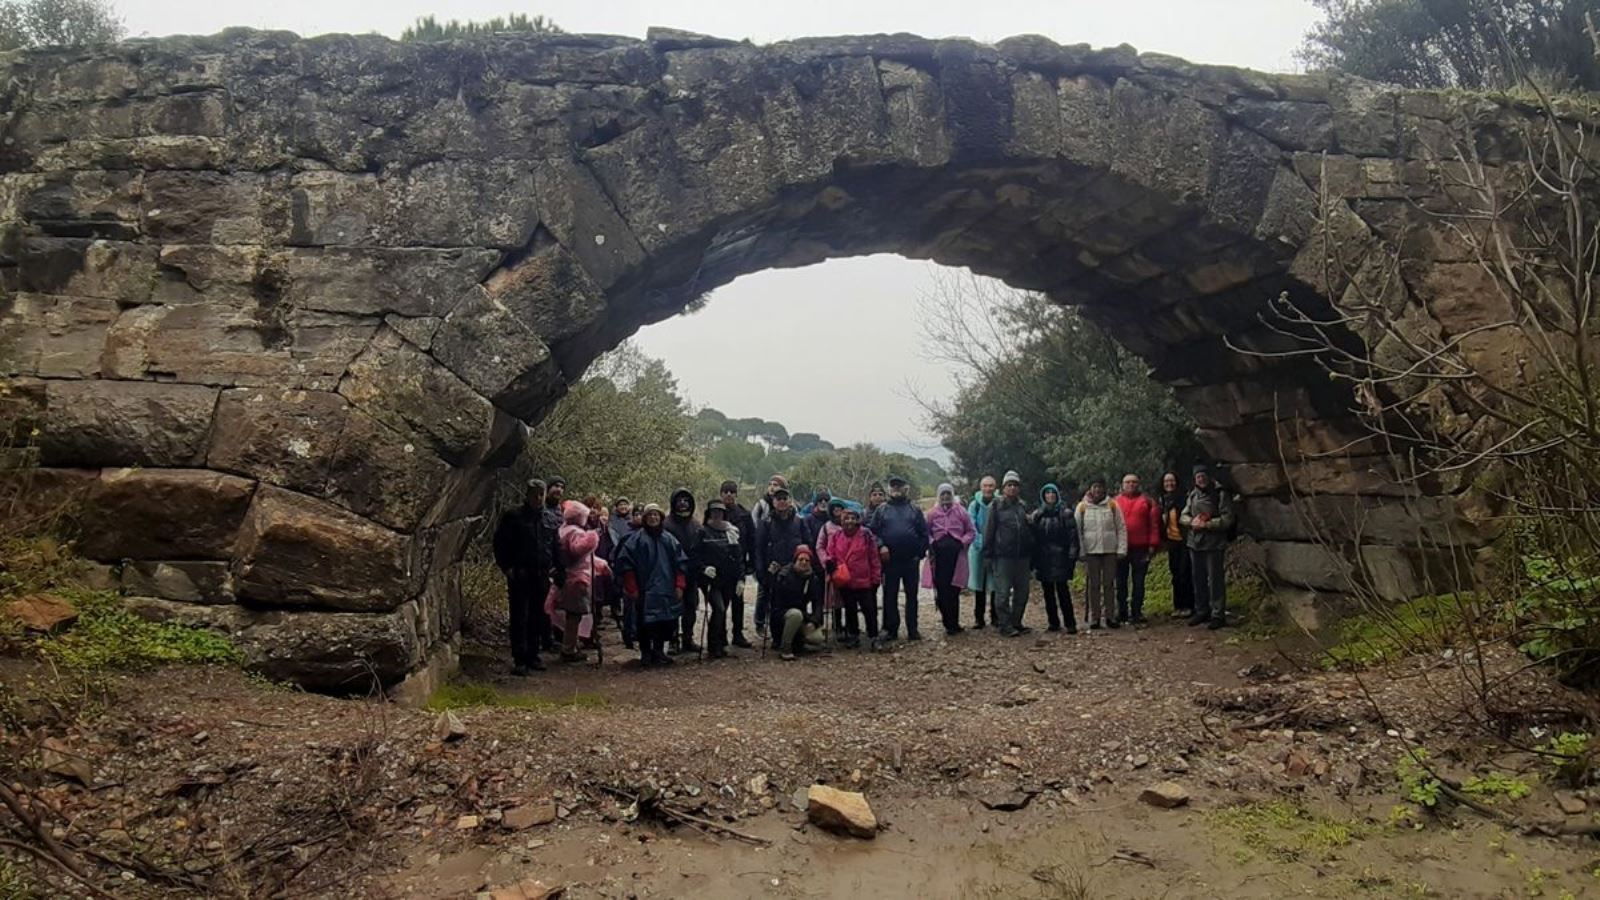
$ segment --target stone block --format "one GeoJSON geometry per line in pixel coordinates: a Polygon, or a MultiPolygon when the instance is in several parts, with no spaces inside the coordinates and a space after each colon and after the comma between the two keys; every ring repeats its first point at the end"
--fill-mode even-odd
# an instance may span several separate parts
{"type": "Polygon", "coordinates": [[[500,251],[483,249],[373,249],[327,248],[285,250],[270,255],[268,266],[283,301],[301,309],[356,315],[378,315],[390,313],[408,317],[441,317],[449,313],[460,298],[489,274],[500,258],[500,251]]]}
{"type": "Polygon", "coordinates": [[[1267,570],[1273,578],[1295,586],[1311,589],[1348,592],[1356,582],[1357,576],[1350,563],[1343,555],[1320,544],[1284,542],[1264,542],[1267,570]]]}
{"type": "Polygon", "coordinates": [[[425,353],[404,342],[397,332],[380,332],[366,352],[352,363],[340,386],[338,392],[378,421],[402,432],[411,431],[421,434],[440,458],[455,466],[467,465],[488,451],[495,418],[494,407],[468,384],[425,353]]]}
{"type": "Polygon", "coordinates": [[[136,172],[68,171],[35,176],[21,194],[20,209],[16,212],[40,232],[57,237],[126,240],[138,237],[143,175],[136,172]]]}
{"type": "Polygon", "coordinates": [[[208,303],[180,306],[147,306],[126,310],[107,334],[103,368],[106,375],[129,379],[169,379],[181,382],[227,386],[258,385],[286,388],[331,389],[380,326],[379,320],[289,309],[270,304],[247,308],[208,303]]]}
{"type": "Polygon", "coordinates": [[[205,446],[217,400],[217,389],[194,385],[96,380],[48,382],[46,393],[47,404],[38,441],[42,464],[53,466],[133,466],[188,467],[204,464],[205,446]]]}
{"type": "Polygon", "coordinates": [[[314,607],[344,611],[377,612],[394,610],[412,597],[415,587],[409,565],[409,539],[327,502],[263,484],[240,531],[233,571],[238,596],[248,602],[277,607],[314,607]]]}
{"type": "Polygon", "coordinates": [[[102,370],[102,358],[110,328],[120,313],[116,300],[48,296],[39,294],[13,293],[8,296],[0,296],[0,373],[34,375],[51,378],[80,378],[98,376],[102,370]]]}
{"type": "Polygon", "coordinates": [[[95,560],[227,559],[231,554],[236,533],[250,503],[255,484],[248,480],[202,469],[145,469],[113,468],[100,471],[98,482],[85,496],[80,521],[79,547],[85,556],[95,560]]]}
{"type": "Polygon", "coordinates": [[[932,167],[948,162],[951,151],[950,137],[946,131],[942,97],[936,79],[927,71],[891,59],[881,59],[876,63],[885,95],[885,105],[888,117],[890,145],[895,156],[915,166],[932,167]]]}
{"type": "Polygon", "coordinates": [[[220,395],[206,463],[213,468],[252,477],[269,484],[318,495],[327,485],[327,463],[339,447],[349,412],[349,402],[338,394],[321,391],[285,390],[262,387],[225,390],[220,395]]]}
{"type": "Polygon", "coordinates": [[[115,300],[124,303],[148,302],[158,277],[157,250],[154,246],[118,241],[65,238],[34,237],[23,240],[18,267],[19,287],[24,291],[55,295],[115,300]]]}
{"type": "Polygon", "coordinates": [[[863,794],[838,790],[824,785],[814,784],[808,790],[807,816],[809,821],[822,828],[860,838],[875,839],[878,827],[878,822],[863,794]]]}
{"type": "Polygon", "coordinates": [[[124,594],[155,597],[188,603],[207,604],[229,604],[235,601],[229,563],[218,561],[132,561],[122,568],[120,588],[124,594]]]}
{"type": "Polygon", "coordinates": [[[145,234],[162,241],[197,244],[280,244],[287,235],[289,219],[288,176],[264,176],[259,174],[186,171],[148,172],[144,182],[145,195],[142,227],[145,234]]]}
{"type": "Polygon", "coordinates": [[[165,306],[207,302],[227,306],[248,307],[271,295],[276,288],[263,271],[264,250],[255,245],[201,245],[169,244],[161,248],[158,260],[160,277],[155,284],[150,299],[165,306]]]}

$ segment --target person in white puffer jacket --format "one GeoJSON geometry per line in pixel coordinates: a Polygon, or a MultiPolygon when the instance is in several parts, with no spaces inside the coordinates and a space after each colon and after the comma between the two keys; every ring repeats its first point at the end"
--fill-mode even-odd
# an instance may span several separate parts
{"type": "Polygon", "coordinates": [[[1075,516],[1085,570],[1086,619],[1091,630],[1120,627],[1115,614],[1115,577],[1117,561],[1128,554],[1128,533],[1121,511],[1108,497],[1104,477],[1096,477],[1091,481],[1088,493],[1077,505],[1075,516]]]}

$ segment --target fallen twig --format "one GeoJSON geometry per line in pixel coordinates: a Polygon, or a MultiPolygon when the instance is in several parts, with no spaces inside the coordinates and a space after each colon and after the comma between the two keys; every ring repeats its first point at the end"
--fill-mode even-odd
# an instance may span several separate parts
{"type": "Polygon", "coordinates": [[[0,838],[0,846],[15,849],[26,853],[35,858],[53,865],[66,875],[83,886],[95,896],[107,900],[117,900],[116,896],[97,886],[84,875],[75,871],[55,855],[40,848],[20,841],[0,838]]]}
{"type": "Polygon", "coordinates": [[[599,783],[599,789],[639,805],[641,813],[651,811],[679,822],[724,834],[731,837],[761,846],[770,846],[772,842],[768,839],[742,832],[722,824],[674,808],[653,797],[647,799],[620,788],[599,783]]]}

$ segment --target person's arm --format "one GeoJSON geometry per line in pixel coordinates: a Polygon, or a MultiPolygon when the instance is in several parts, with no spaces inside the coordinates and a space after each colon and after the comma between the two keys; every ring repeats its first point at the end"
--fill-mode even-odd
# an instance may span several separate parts
{"type": "Polygon", "coordinates": [[[1128,554],[1128,531],[1126,522],[1118,505],[1114,503],[1111,506],[1117,537],[1117,554],[1119,558],[1125,558],[1128,554]]]}
{"type": "Polygon", "coordinates": [[[1073,517],[1076,528],[1080,551],[1082,546],[1082,534],[1086,531],[1085,514],[1085,508],[1083,500],[1079,502],[1074,508],[1073,517]]]}
{"type": "Polygon", "coordinates": [[[1189,498],[1186,498],[1179,517],[1179,524],[1182,529],[1196,530],[1193,522],[1192,501],[1192,493],[1189,498]]]}
{"type": "Polygon", "coordinates": [[[986,558],[994,558],[994,542],[995,524],[997,519],[994,508],[991,507],[985,519],[982,536],[982,556],[986,558]]]}
{"type": "Polygon", "coordinates": [[[509,572],[515,565],[515,526],[512,521],[511,513],[507,513],[502,516],[495,530],[492,541],[493,545],[493,553],[497,567],[504,572],[509,572]]]}
{"type": "Polygon", "coordinates": [[[976,539],[976,530],[969,512],[958,507],[959,514],[958,519],[960,523],[958,538],[964,547],[970,547],[976,539]]]}
{"type": "Polygon", "coordinates": [[[1155,540],[1154,546],[1159,547],[1163,541],[1164,528],[1159,504],[1153,501],[1148,501],[1150,524],[1152,529],[1151,533],[1155,540]]]}
{"type": "Polygon", "coordinates": [[[926,555],[929,542],[929,530],[927,521],[923,514],[913,504],[913,528],[919,539],[917,546],[916,557],[919,559],[926,555]]]}
{"type": "Polygon", "coordinates": [[[1217,512],[1210,523],[1211,529],[1226,532],[1233,526],[1234,516],[1233,505],[1230,492],[1225,489],[1219,489],[1217,507],[1217,512]]]}
{"type": "MultiPolygon", "coordinates": [[[[868,568],[870,579],[870,584],[874,587],[881,584],[883,580],[882,573],[882,562],[878,554],[868,552],[867,556],[869,561],[868,568]]],[[[875,540],[870,531],[867,532],[869,539],[875,540]]]]}

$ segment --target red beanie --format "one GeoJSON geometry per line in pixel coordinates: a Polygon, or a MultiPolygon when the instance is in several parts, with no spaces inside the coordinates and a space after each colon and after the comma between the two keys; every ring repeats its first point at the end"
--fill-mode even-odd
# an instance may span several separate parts
{"type": "Polygon", "coordinates": [[[796,548],[793,559],[798,560],[802,555],[814,561],[814,553],[808,545],[802,544],[796,548]]]}

